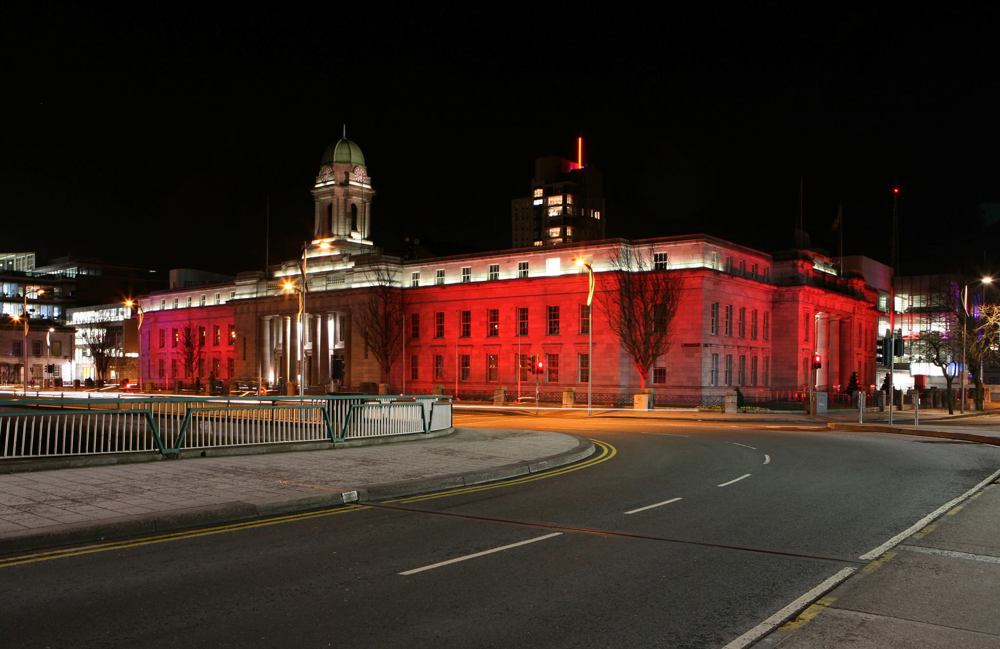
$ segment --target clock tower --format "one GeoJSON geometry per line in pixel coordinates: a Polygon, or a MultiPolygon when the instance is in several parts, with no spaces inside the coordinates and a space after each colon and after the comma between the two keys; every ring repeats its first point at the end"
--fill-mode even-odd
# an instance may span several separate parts
{"type": "Polygon", "coordinates": [[[346,138],[346,126],[344,137],[327,148],[323,155],[319,172],[312,190],[315,209],[314,224],[314,240],[326,241],[336,248],[353,248],[370,246],[371,200],[374,194],[363,154],[359,146],[346,138]]]}

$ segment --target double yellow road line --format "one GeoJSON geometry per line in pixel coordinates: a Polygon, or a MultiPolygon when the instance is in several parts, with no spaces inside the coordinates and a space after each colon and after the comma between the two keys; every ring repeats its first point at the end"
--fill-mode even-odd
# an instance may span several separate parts
{"type": "MultiPolygon", "coordinates": [[[[233,532],[344,514],[371,509],[365,505],[350,505],[341,507],[221,525],[199,529],[159,534],[135,539],[97,543],[74,547],[32,553],[0,559],[0,569],[58,559],[74,557],[233,532]]],[[[501,482],[459,488],[387,501],[394,504],[407,504],[519,485],[563,475],[591,467],[612,459],[617,453],[617,449],[608,443],[597,440],[591,440],[598,451],[594,456],[577,464],[501,482]]]]}

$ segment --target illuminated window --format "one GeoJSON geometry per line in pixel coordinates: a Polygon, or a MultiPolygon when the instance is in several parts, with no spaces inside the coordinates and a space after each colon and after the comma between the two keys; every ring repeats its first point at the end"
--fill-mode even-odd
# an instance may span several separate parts
{"type": "Polygon", "coordinates": [[[420,284],[420,272],[411,272],[411,287],[418,287],[420,284]]]}
{"type": "Polygon", "coordinates": [[[460,357],[460,381],[468,381],[470,377],[471,364],[470,355],[462,354],[460,357]]]}
{"type": "Polygon", "coordinates": [[[546,372],[546,380],[550,383],[558,383],[559,363],[559,354],[546,354],[546,361],[547,365],[546,372]]]}
{"type": "Polygon", "coordinates": [[[559,335],[559,306],[547,306],[547,335],[559,335]]]}
{"type": "Polygon", "coordinates": [[[435,338],[444,338],[444,328],[445,316],[444,312],[435,312],[435,338]]]}
{"type": "Polygon", "coordinates": [[[578,382],[583,383],[587,383],[590,379],[590,361],[589,354],[581,353],[577,355],[578,361],[578,382]]]}
{"type": "Polygon", "coordinates": [[[206,344],[207,336],[207,332],[205,327],[198,327],[198,336],[199,346],[204,347],[206,344]]]}
{"type": "Polygon", "coordinates": [[[234,325],[228,325],[228,345],[234,345],[236,340],[236,330],[234,325]]]}
{"type": "Polygon", "coordinates": [[[418,313],[412,313],[410,319],[410,334],[411,339],[415,339],[419,338],[420,330],[420,317],[418,313]]]}
{"type": "Polygon", "coordinates": [[[535,242],[534,240],[534,246],[539,247],[543,246],[544,244],[544,242],[540,240],[536,240],[535,242]]]}
{"type": "Polygon", "coordinates": [[[533,205],[535,206],[539,206],[543,205],[544,202],[542,198],[538,198],[533,200],[533,205]]]}
{"type": "Polygon", "coordinates": [[[486,382],[494,382],[498,381],[498,354],[487,354],[486,371],[486,382]]]}
{"type": "Polygon", "coordinates": [[[591,307],[585,304],[580,305],[579,330],[579,334],[589,334],[591,325],[591,307]]]}
{"type": "Polygon", "coordinates": [[[488,309],[487,314],[487,337],[497,337],[499,334],[499,309],[488,309]]]}
{"type": "Polygon", "coordinates": [[[217,305],[221,304],[221,295],[220,293],[216,293],[215,296],[215,304],[217,305]]]}
{"type": "Polygon", "coordinates": [[[445,273],[444,269],[436,269],[435,285],[443,285],[445,278],[445,273]]]}
{"type": "Polygon", "coordinates": [[[489,266],[488,279],[491,280],[499,280],[499,271],[500,267],[499,264],[492,264],[489,266]]]}
{"type": "Polygon", "coordinates": [[[517,307],[517,336],[528,336],[528,307],[517,307]]]}
{"type": "Polygon", "coordinates": [[[462,283],[467,283],[471,282],[471,267],[461,267],[461,279],[462,283]]]}
{"type": "Polygon", "coordinates": [[[573,227],[571,226],[567,226],[566,229],[566,236],[569,237],[573,235],[573,227]]]}
{"type": "Polygon", "coordinates": [[[574,201],[574,196],[570,194],[569,194],[567,195],[566,196],[566,201],[565,201],[567,205],[572,205],[574,201]]]}
{"type": "Polygon", "coordinates": [[[549,196],[546,201],[547,205],[552,206],[556,205],[561,206],[563,203],[563,195],[556,195],[554,196],[549,196]]]}
{"type": "Polygon", "coordinates": [[[561,216],[563,212],[562,206],[549,206],[547,209],[547,213],[549,217],[554,217],[561,216]]]}
{"type": "Polygon", "coordinates": [[[543,188],[535,188],[533,191],[533,196],[534,198],[538,198],[543,197],[544,193],[544,192],[543,188]]]}
{"type": "Polygon", "coordinates": [[[174,348],[178,347],[179,341],[179,333],[178,329],[174,328],[172,330],[172,336],[171,347],[174,348]]]}
{"type": "Polygon", "coordinates": [[[529,262],[525,261],[520,261],[522,262],[518,262],[518,278],[527,278],[529,275],[529,262]]]}
{"type": "Polygon", "coordinates": [[[204,294],[202,294],[200,298],[200,306],[204,307],[206,304],[206,295],[204,294]]]}
{"type": "Polygon", "coordinates": [[[559,227],[552,227],[548,229],[548,236],[551,237],[559,237],[561,233],[561,228],[559,227]]]}
{"type": "Polygon", "coordinates": [[[654,270],[666,270],[668,267],[668,253],[664,252],[654,253],[654,270]]]}
{"type": "Polygon", "coordinates": [[[598,209],[593,212],[593,217],[596,221],[601,219],[601,213],[598,209]]]}
{"type": "Polygon", "coordinates": [[[467,338],[471,336],[471,311],[466,310],[461,312],[460,319],[460,337],[467,338]]]}
{"type": "Polygon", "coordinates": [[[221,344],[221,327],[218,325],[213,325],[213,345],[218,346],[221,344]]]}

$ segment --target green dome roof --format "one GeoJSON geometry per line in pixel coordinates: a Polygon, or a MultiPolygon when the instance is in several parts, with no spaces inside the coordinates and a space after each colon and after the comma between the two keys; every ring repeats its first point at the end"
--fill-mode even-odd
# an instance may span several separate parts
{"type": "Polygon", "coordinates": [[[365,160],[362,151],[358,145],[344,137],[334,144],[329,145],[322,156],[321,164],[344,163],[365,166],[365,160]]]}

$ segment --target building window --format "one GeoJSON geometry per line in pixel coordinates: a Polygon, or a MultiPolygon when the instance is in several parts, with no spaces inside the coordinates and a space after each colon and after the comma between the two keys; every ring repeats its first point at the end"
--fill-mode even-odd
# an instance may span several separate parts
{"type": "Polygon", "coordinates": [[[752,267],[751,273],[754,278],[757,278],[758,274],[758,266],[756,263],[752,265],[751,269],[752,267]]]}
{"type": "Polygon", "coordinates": [[[750,385],[754,387],[758,386],[758,356],[751,356],[750,385]]]}
{"type": "Polygon", "coordinates": [[[460,319],[460,337],[467,338],[471,336],[471,311],[467,310],[461,312],[460,319]]]}
{"type": "Polygon", "coordinates": [[[746,274],[746,261],[742,259],[739,263],[739,271],[741,276],[745,276],[746,274]]]}
{"type": "Polygon", "coordinates": [[[419,372],[418,355],[411,355],[410,362],[410,380],[419,380],[419,372]]]}
{"type": "Polygon", "coordinates": [[[579,326],[579,334],[589,334],[591,330],[591,306],[584,304],[580,305],[579,326]]]}
{"type": "Polygon", "coordinates": [[[655,304],[653,309],[654,327],[654,332],[658,334],[662,334],[666,332],[668,323],[666,304],[655,304]]]}
{"type": "Polygon", "coordinates": [[[444,356],[439,354],[434,356],[434,380],[444,380],[444,356]]]}
{"type": "Polygon", "coordinates": [[[42,345],[41,341],[31,341],[31,352],[33,357],[38,357],[42,356],[42,345]]]}
{"type": "Polygon", "coordinates": [[[547,306],[547,335],[559,335],[559,306],[547,306]]]}
{"type": "Polygon", "coordinates": [[[768,342],[770,331],[770,323],[769,312],[765,311],[763,314],[763,340],[768,342]]]}
{"type": "Polygon", "coordinates": [[[668,266],[668,253],[664,252],[654,253],[654,270],[667,270],[668,266]]]}
{"type": "Polygon", "coordinates": [[[550,206],[557,205],[563,205],[563,195],[554,195],[547,198],[546,204],[550,206]]]}
{"type": "Polygon", "coordinates": [[[51,342],[51,348],[50,352],[52,356],[62,356],[62,341],[56,340],[51,342]]]}
{"type": "Polygon", "coordinates": [[[724,379],[725,385],[730,386],[732,385],[733,359],[732,355],[726,355],[725,360],[725,370],[724,379]]]}
{"type": "Polygon", "coordinates": [[[175,378],[178,376],[178,372],[177,359],[171,359],[171,375],[170,373],[171,378],[175,378]]]}
{"type": "Polygon", "coordinates": [[[561,234],[561,227],[549,227],[548,230],[548,236],[551,238],[559,237],[561,234]]]}
{"type": "Polygon", "coordinates": [[[461,267],[461,279],[462,283],[467,283],[471,282],[471,267],[461,267]]]}
{"type": "Polygon", "coordinates": [[[486,360],[486,382],[494,382],[498,381],[498,354],[488,354],[486,360]]]}
{"type": "Polygon", "coordinates": [[[158,344],[159,348],[165,348],[165,330],[161,328],[158,331],[158,344]]]}
{"type": "Polygon", "coordinates": [[[724,325],[725,329],[725,336],[732,336],[733,332],[733,305],[727,305],[725,309],[725,321],[724,325]]]}
{"type": "Polygon", "coordinates": [[[172,328],[172,334],[171,347],[174,348],[178,347],[179,341],[179,332],[177,328],[172,328]]]}
{"type": "Polygon", "coordinates": [[[192,307],[193,301],[193,300],[192,296],[188,296],[187,299],[187,306],[188,308],[192,307]]]}
{"type": "Polygon", "coordinates": [[[410,319],[410,335],[411,339],[418,339],[420,334],[420,317],[418,313],[412,313],[410,319]]]}
{"type": "Polygon", "coordinates": [[[213,325],[213,345],[218,346],[221,344],[221,327],[218,325],[213,325]]]}
{"type": "Polygon", "coordinates": [[[742,386],[746,385],[746,355],[739,355],[738,376],[738,385],[742,386]]]}
{"type": "Polygon", "coordinates": [[[176,309],[178,308],[178,303],[179,305],[178,298],[174,298],[173,301],[173,308],[176,309]]]}
{"type": "Polygon", "coordinates": [[[221,304],[221,293],[216,293],[215,296],[215,304],[217,305],[221,304]]]}
{"type": "Polygon", "coordinates": [[[710,335],[718,335],[719,315],[719,302],[711,303],[710,314],[710,335]]]}
{"type": "Polygon", "coordinates": [[[523,382],[529,380],[529,376],[532,369],[532,358],[525,354],[520,354],[518,357],[518,380],[523,382]]]}
{"type": "Polygon", "coordinates": [[[206,344],[207,336],[206,327],[198,327],[198,334],[199,346],[204,347],[206,344]]]}
{"type": "Polygon", "coordinates": [[[499,280],[500,268],[499,264],[490,264],[488,272],[488,280],[499,280]]]}
{"type": "Polygon", "coordinates": [[[803,340],[808,343],[810,339],[810,330],[812,327],[812,320],[808,311],[805,311],[803,317],[803,328],[804,330],[803,335],[803,340]]]}
{"type": "Polygon", "coordinates": [[[533,198],[538,198],[543,197],[544,193],[544,192],[543,188],[534,188],[533,193],[533,198]]]}
{"type": "Polygon", "coordinates": [[[12,342],[12,350],[11,355],[15,357],[21,357],[23,354],[23,341],[17,340],[12,342]]]}
{"type": "Polygon", "coordinates": [[[460,357],[460,381],[468,381],[470,377],[471,369],[470,359],[470,355],[466,354],[462,354],[460,357]]]}
{"type": "Polygon", "coordinates": [[[525,261],[520,261],[522,262],[518,262],[518,278],[527,278],[529,275],[529,262],[525,261]]]}
{"type": "Polygon", "coordinates": [[[445,273],[444,269],[437,269],[435,279],[435,285],[443,285],[445,282],[445,273]]]}
{"type": "Polygon", "coordinates": [[[212,358],[212,374],[215,378],[219,377],[221,366],[221,358],[212,358]]]}
{"type": "Polygon", "coordinates": [[[166,300],[161,298],[160,307],[161,310],[165,310],[166,306],[166,300]]]}
{"type": "Polygon", "coordinates": [[[162,379],[165,378],[165,359],[161,358],[158,361],[158,378],[162,379]]]}
{"type": "Polygon", "coordinates": [[[497,337],[499,334],[499,309],[488,309],[487,314],[487,337],[497,337]]]}
{"type": "Polygon", "coordinates": [[[227,378],[232,379],[235,374],[235,359],[229,358],[227,361],[227,378]]]}
{"type": "Polygon", "coordinates": [[[738,334],[740,338],[746,338],[746,307],[741,307],[739,311],[738,330],[738,334]]]}
{"type": "Polygon", "coordinates": [[[728,273],[733,273],[734,269],[734,260],[732,256],[727,256],[726,261],[726,269],[728,273]]]}
{"type": "Polygon", "coordinates": [[[228,325],[228,345],[235,345],[236,339],[236,330],[234,325],[228,325]]]}
{"type": "Polygon", "coordinates": [[[578,382],[583,383],[587,383],[590,379],[589,354],[580,353],[578,356],[578,382]]]}
{"type": "Polygon", "coordinates": [[[517,307],[517,336],[528,336],[528,307],[517,307]]]}
{"type": "Polygon", "coordinates": [[[751,340],[757,340],[758,336],[758,313],[757,309],[753,309],[751,315],[751,340]]]}
{"type": "Polygon", "coordinates": [[[559,354],[546,354],[546,362],[547,366],[546,371],[547,383],[558,383],[559,379],[559,354]]]}
{"type": "Polygon", "coordinates": [[[236,297],[236,291],[233,291],[232,290],[230,299],[235,299],[236,297]]]}
{"type": "Polygon", "coordinates": [[[419,271],[415,272],[411,272],[411,287],[419,287],[420,283],[420,272],[419,271]]]}
{"type": "Polygon", "coordinates": [[[719,377],[719,354],[714,352],[711,356],[710,383],[711,386],[717,386],[719,377]]]}
{"type": "Polygon", "coordinates": [[[205,359],[198,359],[197,368],[197,375],[199,378],[205,375],[205,359]]]}
{"type": "Polygon", "coordinates": [[[435,312],[435,338],[444,338],[444,330],[445,316],[444,312],[435,312]]]}
{"type": "Polygon", "coordinates": [[[654,367],[653,374],[653,384],[665,384],[667,372],[665,367],[654,367]]]}
{"type": "Polygon", "coordinates": [[[769,385],[769,357],[765,356],[763,359],[763,369],[761,378],[762,382],[762,385],[766,386],[769,385]]]}
{"type": "Polygon", "coordinates": [[[206,304],[206,295],[204,294],[202,294],[200,298],[200,306],[204,307],[206,304]]]}

